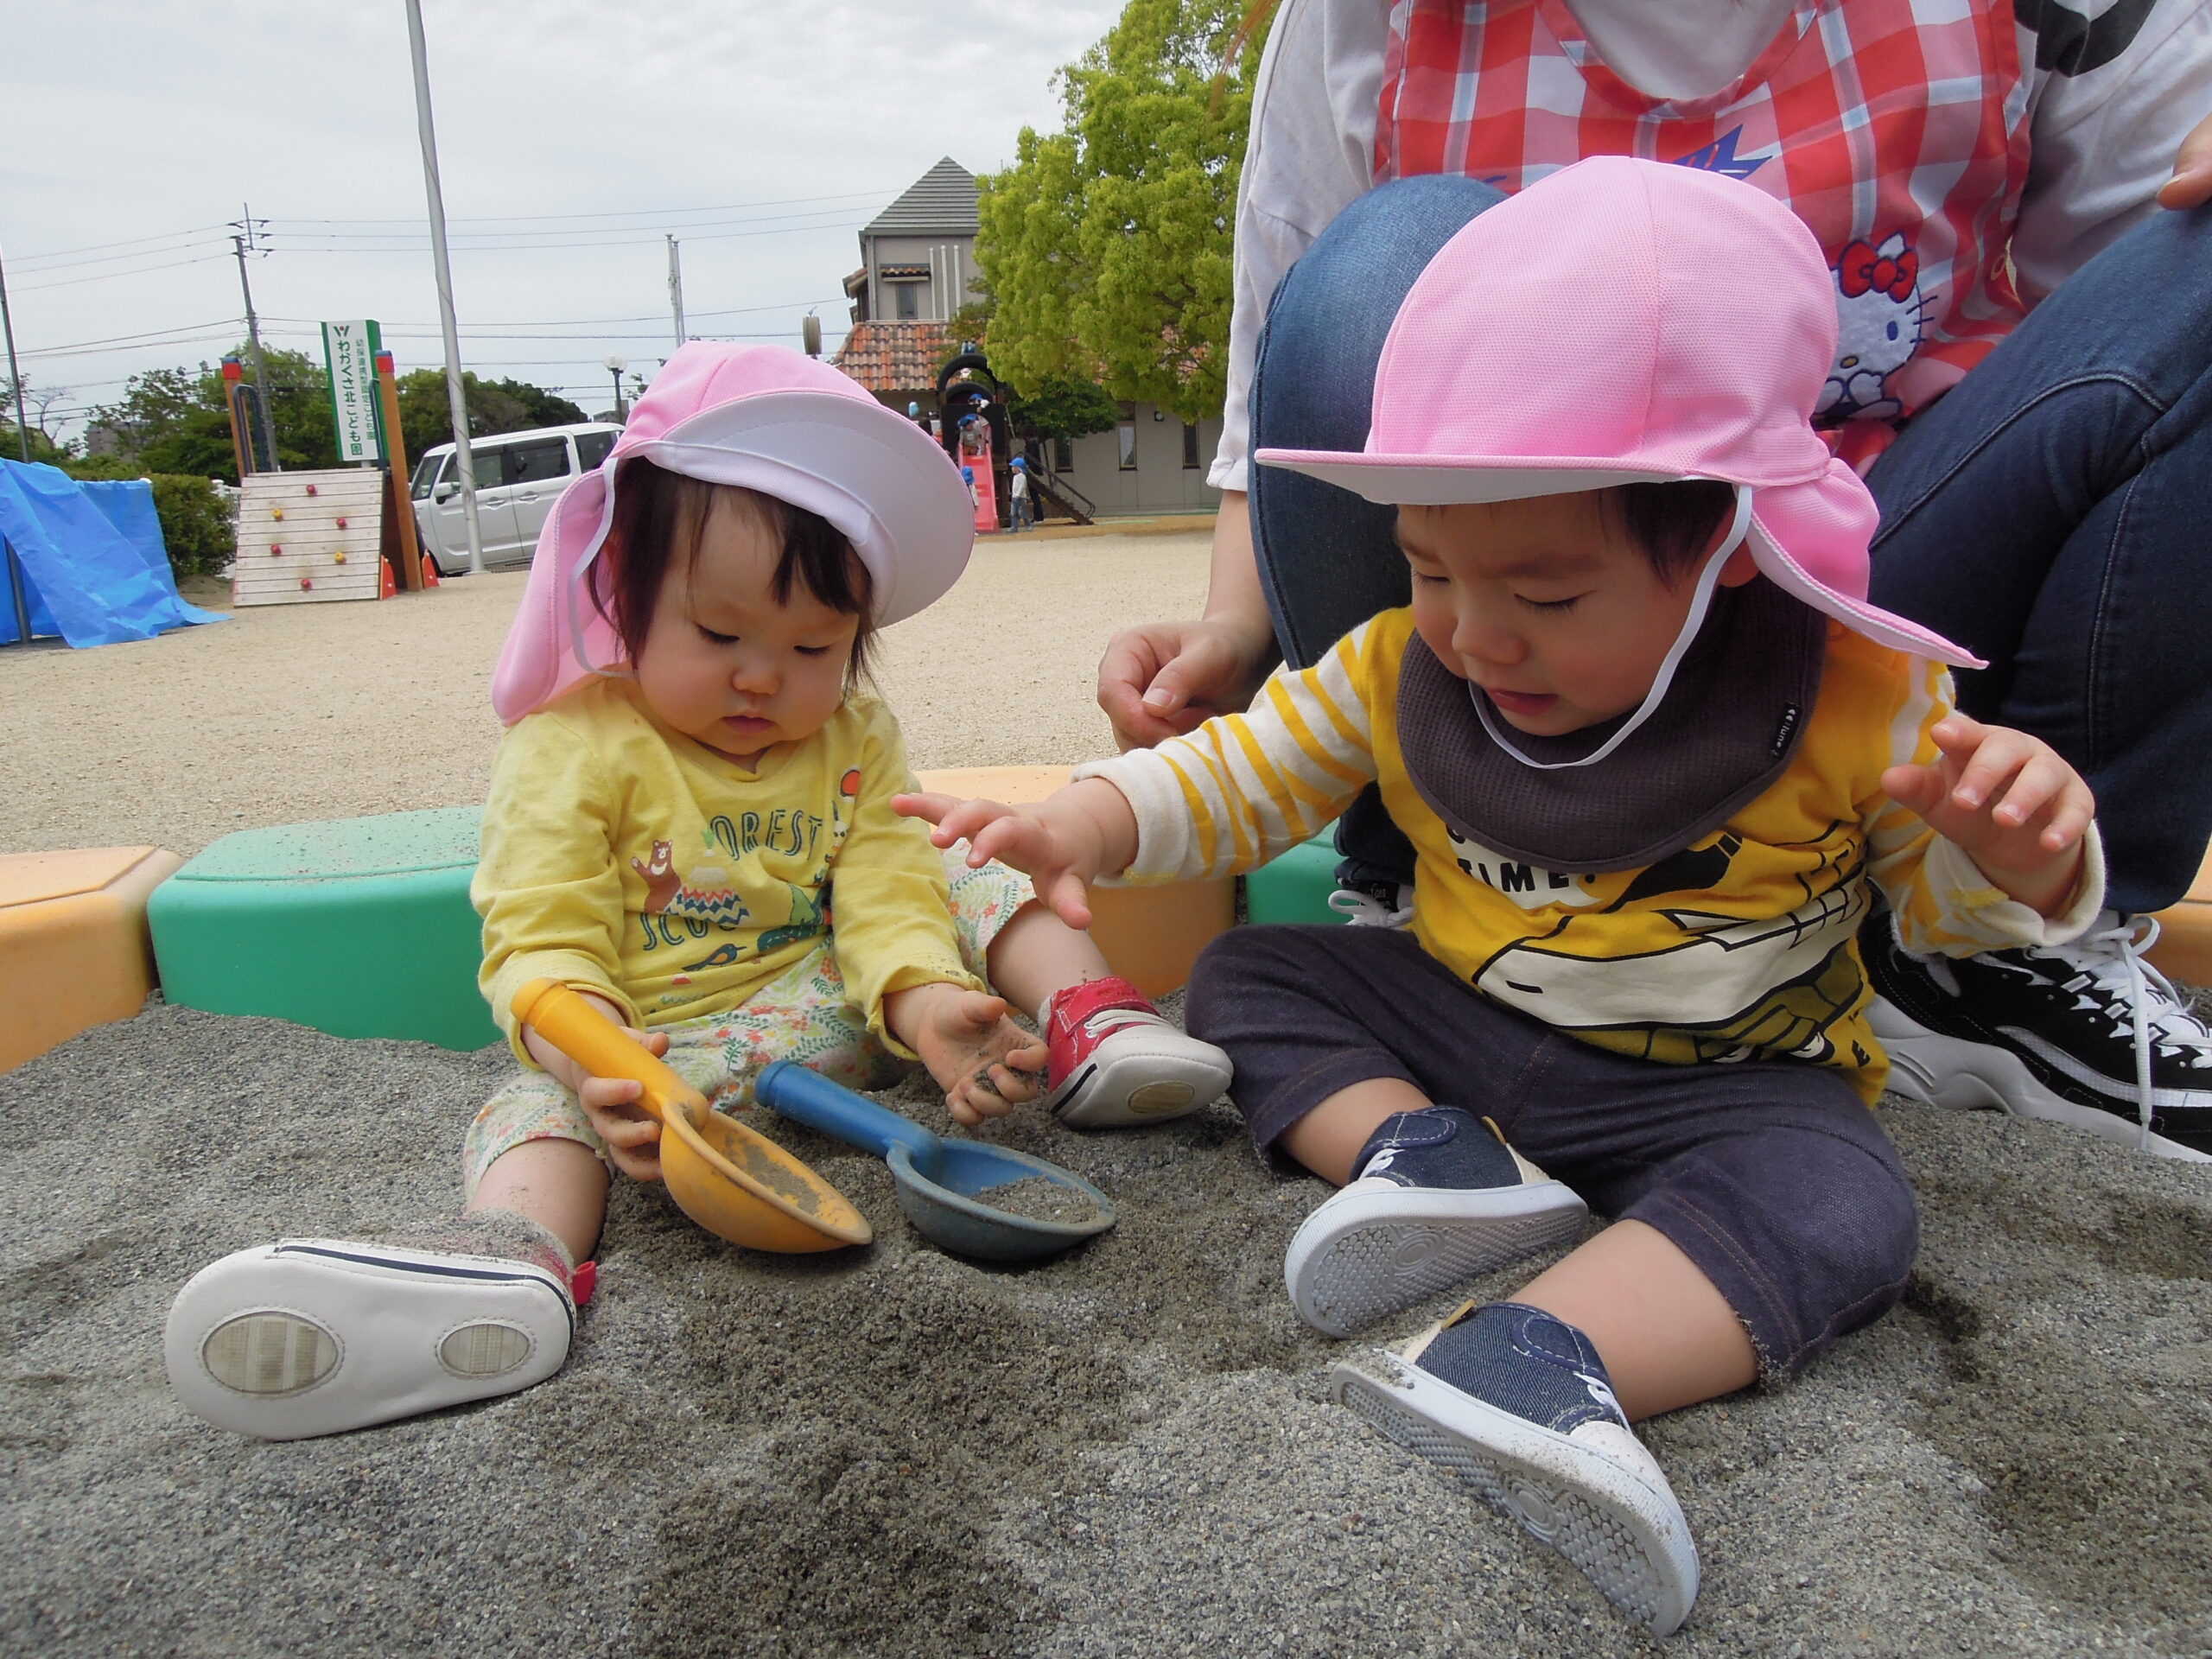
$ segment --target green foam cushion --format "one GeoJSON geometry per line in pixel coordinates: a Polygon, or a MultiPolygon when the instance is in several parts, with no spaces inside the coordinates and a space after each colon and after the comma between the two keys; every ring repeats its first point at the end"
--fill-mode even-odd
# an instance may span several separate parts
{"type": "Polygon", "coordinates": [[[1333,823],[1263,867],[1244,877],[1248,923],[1344,923],[1344,915],[1330,908],[1327,900],[1337,887],[1334,873],[1341,857],[1334,844],[1333,823]]]}
{"type": "Polygon", "coordinates": [[[239,831],[212,843],[152,893],[148,917],[165,998],[170,1002],[211,1012],[279,1017],[340,1036],[404,1038],[469,1050],[500,1039],[476,984],[482,930],[467,893],[477,861],[480,808],[465,806],[239,831]]]}

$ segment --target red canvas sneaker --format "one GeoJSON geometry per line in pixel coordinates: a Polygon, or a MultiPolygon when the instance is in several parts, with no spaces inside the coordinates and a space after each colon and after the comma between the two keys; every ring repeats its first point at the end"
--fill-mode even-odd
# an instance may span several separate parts
{"type": "Polygon", "coordinates": [[[1070,988],[1052,999],[1042,1020],[1049,1048],[1047,1106],[1062,1122],[1078,1128],[1122,1127],[1181,1116],[1209,1103],[1226,1090],[1231,1077],[1231,1064],[1224,1051],[1180,1032],[1126,978],[1107,977],[1070,988]]]}

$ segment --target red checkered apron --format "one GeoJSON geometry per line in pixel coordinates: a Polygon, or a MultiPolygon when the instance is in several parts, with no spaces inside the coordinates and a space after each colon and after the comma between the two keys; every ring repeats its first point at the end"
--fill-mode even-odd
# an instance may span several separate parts
{"type": "Polygon", "coordinates": [[[1643,95],[1605,67],[1562,0],[1395,0],[1376,126],[1376,180],[1449,172],[1516,190],[1591,154],[1621,154],[1681,162],[1745,179],[1787,202],[1817,234],[1836,274],[1841,345],[1818,413],[1842,453],[1862,463],[1887,442],[1896,420],[1928,403],[1982,359],[2024,314],[2005,251],[2029,160],[2026,94],[2011,0],[1800,0],[1782,30],[1738,82],[1706,99],[1669,102],[1643,95]]]}

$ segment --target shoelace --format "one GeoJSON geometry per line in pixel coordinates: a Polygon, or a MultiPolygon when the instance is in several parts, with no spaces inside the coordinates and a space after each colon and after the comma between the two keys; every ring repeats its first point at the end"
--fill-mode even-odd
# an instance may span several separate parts
{"type": "Polygon", "coordinates": [[[1348,925],[1394,927],[1402,926],[1412,918],[1414,911],[1409,903],[1393,908],[1370,894],[1349,888],[1340,888],[1332,893],[1326,902],[1329,907],[1344,917],[1348,925]]]}
{"type": "Polygon", "coordinates": [[[2152,1071],[2153,1023],[2160,1040],[2172,1046],[2212,1049],[2212,1034],[2183,1003],[2177,989],[2160,970],[2141,958],[2160,934],[2156,917],[2116,915],[2112,925],[2091,929],[2063,948],[2064,957],[2084,959],[2084,975],[2101,989],[2126,991],[2131,1017],[2139,1113],[2139,1150],[2148,1150],[2155,1102],[2152,1071]],[[2149,1007],[2153,987],[2167,1005],[2153,1022],[2149,1007]],[[2181,1021],[2196,1027],[2192,1032],[2177,1028],[2181,1021]]]}

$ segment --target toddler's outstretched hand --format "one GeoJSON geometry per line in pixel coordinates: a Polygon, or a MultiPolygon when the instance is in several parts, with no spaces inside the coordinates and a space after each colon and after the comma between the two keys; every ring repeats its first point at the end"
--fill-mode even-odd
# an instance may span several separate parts
{"type": "Polygon", "coordinates": [[[1037,1096],[1046,1065],[1048,1050],[1040,1039],[1023,1031],[1007,1017],[1007,1005],[1002,997],[941,982],[895,993],[886,999],[886,1020],[921,1058],[945,1094],[947,1109],[957,1122],[969,1128],[1037,1096]]]}
{"type": "Polygon", "coordinates": [[[964,799],[944,793],[898,794],[893,798],[893,809],[903,816],[923,818],[935,825],[931,843],[943,849],[964,838],[969,842],[969,864],[976,868],[994,857],[1032,876],[1039,898],[1071,928],[1087,931],[1093,918],[1088,902],[1088,884],[1102,873],[1103,837],[1090,814],[1065,804],[1068,790],[1042,803],[1012,806],[982,798],[964,799]]]}
{"type": "Polygon", "coordinates": [[[2076,771],[2045,743],[2026,734],[1951,714],[1929,734],[1942,753],[1935,765],[1892,766],[1882,777],[1883,790],[1967,853],[1989,880],[2015,899],[2047,915],[2062,907],[2075,882],[2083,855],[2082,841],[2095,812],[2092,792],[2076,771]]]}

